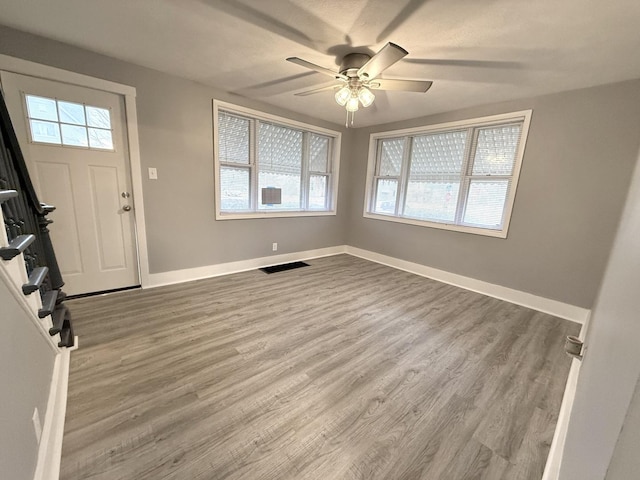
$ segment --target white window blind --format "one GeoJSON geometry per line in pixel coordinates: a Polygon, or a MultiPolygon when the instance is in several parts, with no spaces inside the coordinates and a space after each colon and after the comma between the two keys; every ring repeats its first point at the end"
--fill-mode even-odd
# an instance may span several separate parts
{"type": "Polygon", "coordinates": [[[365,209],[365,216],[496,236],[505,236],[513,203],[531,111],[448,124],[433,126],[402,132],[385,132],[372,135],[374,150],[370,155],[368,192],[365,209]]]}
{"type": "Polygon", "coordinates": [[[273,117],[246,109],[222,108],[214,102],[214,127],[216,138],[216,198],[218,203],[217,218],[238,218],[256,216],[287,216],[299,214],[335,213],[337,154],[340,138],[338,132],[309,128],[301,124],[290,125],[283,121],[275,121],[273,117]]]}
{"type": "Polygon", "coordinates": [[[246,119],[224,112],[220,112],[218,118],[219,139],[218,144],[219,157],[221,165],[219,170],[220,182],[220,194],[221,210],[247,211],[251,208],[250,199],[250,176],[251,172],[249,150],[250,122],[246,119]]]}
{"type": "Polygon", "coordinates": [[[302,172],[303,150],[303,132],[276,125],[260,122],[258,137],[258,186],[260,190],[264,188],[281,188],[282,203],[278,205],[266,205],[259,203],[257,208],[264,209],[284,209],[300,210],[302,201],[302,172]]]}

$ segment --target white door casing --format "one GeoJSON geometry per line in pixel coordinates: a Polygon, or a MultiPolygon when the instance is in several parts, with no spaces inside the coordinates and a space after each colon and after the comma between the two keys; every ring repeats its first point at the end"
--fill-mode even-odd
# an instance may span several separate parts
{"type": "Polygon", "coordinates": [[[135,221],[133,206],[133,197],[122,197],[123,191],[132,194],[124,101],[121,95],[13,73],[0,72],[5,99],[35,187],[41,201],[55,205],[57,210],[49,216],[55,222],[50,226],[52,240],[65,283],[65,290],[69,295],[121,288],[140,284],[136,254],[135,221]],[[102,150],[37,143],[32,141],[24,95],[33,95],[108,109],[110,113],[114,150],[102,150]]]}

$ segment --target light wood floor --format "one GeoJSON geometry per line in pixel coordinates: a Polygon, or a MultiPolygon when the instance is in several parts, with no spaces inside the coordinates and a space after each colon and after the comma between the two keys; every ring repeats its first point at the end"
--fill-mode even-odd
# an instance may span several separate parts
{"type": "Polygon", "coordinates": [[[162,479],[327,480],[351,479],[382,480],[439,479],[540,480],[551,441],[570,364],[562,348],[564,336],[578,333],[578,325],[537,312],[346,255],[310,260],[311,267],[268,275],[254,271],[180,285],[70,301],[80,345],[72,357],[61,479],[156,480],[162,479]]]}

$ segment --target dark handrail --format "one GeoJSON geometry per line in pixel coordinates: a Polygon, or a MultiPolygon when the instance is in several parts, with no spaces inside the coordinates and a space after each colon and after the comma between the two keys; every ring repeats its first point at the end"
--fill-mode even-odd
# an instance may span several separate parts
{"type": "Polygon", "coordinates": [[[2,136],[6,147],[12,154],[13,165],[17,172],[21,182],[20,187],[25,193],[31,208],[36,214],[45,215],[45,212],[39,200],[30,177],[28,171],[9,113],[4,99],[4,95],[0,93],[1,100],[0,103],[0,127],[2,136]]]}
{"type": "Polygon", "coordinates": [[[29,275],[34,268],[45,266],[49,268],[48,283],[49,289],[60,290],[64,284],[49,233],[48,226],[52,221],[46,217],[54,208],[40,202],[33,186],[22,151],[18,142],[4,97],[0,92],[0,190],[14,189],[18,191],[18,196],[7,200],[2,205],[7,233],[10,241],[18,235],[33,234],[36,238],[35,244],[25,252],[26,267],[29,275]]]}

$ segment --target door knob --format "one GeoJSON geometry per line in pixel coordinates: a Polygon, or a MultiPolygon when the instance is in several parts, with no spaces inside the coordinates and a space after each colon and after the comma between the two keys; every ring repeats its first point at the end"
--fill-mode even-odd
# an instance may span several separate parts
{"type": "Polygon", "coordinates": [[[122,207],[125,212],[127,212],[131,211],[132,207],[129,205],[125,205],[122,207]]]}

